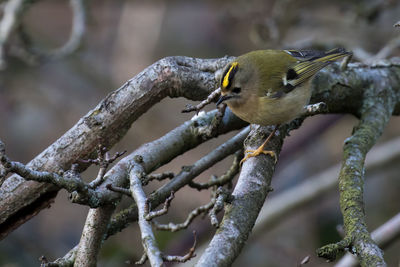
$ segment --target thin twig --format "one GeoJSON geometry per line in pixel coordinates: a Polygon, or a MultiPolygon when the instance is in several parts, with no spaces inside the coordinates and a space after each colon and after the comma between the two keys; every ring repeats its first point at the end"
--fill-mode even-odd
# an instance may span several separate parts
{"type": "Polygon", "coordinates": [[[310,257],[308,254],[307,256],[303,258],[299,265],[300,266],[302,266],[306,264],[310,261],[310,257]]]}
{"type": "MultiPolygon", "coordinates": [[[[206,126],[199,129],[204,137],[205,138],[209,139],[212,135],[213,137],[218,130],[219,123],[220,124],[221,123],[225,113],[226,109],[226,104],[222,104],[217,107],[217,111],[215,116],[209,125],[206,125],[206,126]]],[[[198,114],[191,119],[193,119],[197,118],[199,114],[198,114]]]]}
{"type": "MultiPolygon", "coordinates": [[[[61,188],[65,189],[69,192],[77,191],[86,194],[89,189],[87,184],[81,179],[80,174],[77,170],[77,165],[75,164],[72,165],[71,169],[65,172],[59,171],[60,174],[43,171],[38,171],[34,170],[19,162],[11,161],[5,154],[4,144],[0,139],[0,155],[1,163],[5,171],[1,171],[4,176],[8,173],[15,173],[27,180],[34,180],[32,181],[51,183],[61,188]]],[[[0,177],[2,179],[4,177],[0,177]]]]}
{"type": "Polygon", "coordinates": [[[142,181],[142,185],[144,186],[148,184],[150,182],[154,180],[161,181],[165,180],[166,179],[170,179],[174,178],[175,174],[172,172],[164,172],[166,173],[152,174],[146,175],[142,181]]]}
{"type": "Polygon", "coordinates": [[[216,97],[220,95],[221,89],[219,88],[214,91],[204,100],[197,105],[196,106],[190,105],[188,104],[184,110],[182,110],[182,113],[188,113],[194,111],[195,111],[197,115],[199,111],[207,105],[211,103],[212,101],[216,99],[216,97]]]}
{"type": "Polygon", "coordinates": [[[187,261],[196,256],[196,254],[194,254],[197,242],[197,238],[196,231],[193,231],[194,239],[193,245],[192,246],[187,254],[183,256],[177,256],[163,255],[163,259],[166,261],[171,262],[180,262],[182,263],[187,261]]]}
{"type": "Polygon", "coordinates": [[[140,265],[144,264],[147,260],[148,258],[146,253],[143,253],[142,257],[137,261],[136,260],[135,265],[140,265]]]}
{"type": "Polygon", "coordinates": [[[174,191],[171,191],[171,195],[165,200],[163,208],[159,210],[155,211],[150,211],[150,204],[148,198],[146,201],[146,206],[149,207],[145,210],[148,210],[146,216],[145,214],[145,219],[149,221],[156,217],[162,216],[163,215],[167,213],[170,206],[171,202],[174,198],[174,191]]]}
{"type": "Polygon", "coordinates": [[[96,165],[100,166],[97,177],[92,181],[88,184],[90,188],[95,188],[104,182],[104,177],[109,166],[111,164],[118,158],[125,154],[127,152],[126,150],[122,152],[116,152],[111,158],[108,152],[106,147],[100,144],[99,144],[97,148],[97,158],[95,159],[80,160],[81,162],[88,163],[96,164],[96,165]]]}
{"type": "Polygon", "coordinates": [[[113,186],[112,184],[107,184],[106,188],[114,192],[120,193],[127,196],[131,197],[131,194],[129,189],[120,187],[113,186]]]}
{"type": "Polygon", "coordinates": [[[169,231],[174,232],[184,229],[186,229],[195,218],[201,214],[208,212],[214,205],[216,200],[214,197],[210,202],[204,205],[197,208],[190,212],[187,218],[183,223],[176,224],[169,222],[171,223],[165,224],[161,224],[153,220],[151,221],[157,230],[169,231]]]}
{"type": "Polygon", "coordinates": [[[215,201],[214,205],[210,211],[209,212],[210,219],[211,221],[211,225],[217,228],[219,227],[219,223],[217,217],[217,213],[223,209],[224,207],[224,203],[227,202],[231,202],[232,199],[229,198],[231,197],[230,192],[229,192],[222,187],[219,187],[216,191],[215,201]]]}
{"type": "Polygon", "coordinates": [[[384,59],[390,56],[396,49],[400,47],[400,37],[397,37],[392,39],[382,48],[381,48],[379,52],[373,57],[372,61],[376,61],[382,59],[384,59]]]}
{"type": "Polygon", "coordinates": [[[146,203],[147,199],[142,187],[140,177],[143,170],[138,164],[129,172],[130,185],[130,189],[132,196],[137,204],[138,210],[139,215],[138,216],[139,226],[141,233],[143,247],[146,254],[150,262],[151,266],[162,266],[163,263],[162,254],[157,245],[154,234],[152,230],[151,224],[145,218],[147,212],[146,209],[146,203]]]}
{"type": "Polygon", "coordinates": [[[165,224],[161,224],[153,220],[152,222],[158,231],[159,230],[175,232],[187,228],[194,219],[201,214],[208,212],[211,220],[211,224],[215,227],[218,227],[218,221],[216,215],[219,211],[223,209],[224,203],[231,200],[230,197],[231,197],[229,192],[221,187],[219,187],[215,192],[211,198],[210,202],[191,211],[186,219],[183,223],[176,224],[172,223],[165,224]]]}
{"type": "Polygon", "coordinates": [[[232,182],[233,178],[239,173],[240,168],[239,163],[242,158],[243,158],[243,151],[244,150],[240,149],[235,154],[233,162],[230,168],[219,178],[212,176],[211,180],[209,182],[205,183],[197,183],[193,181],[190,181],[188,185],[193,188],[195,188],[199,190],[207,189],[213,186],[221,186],[232,182]]]}

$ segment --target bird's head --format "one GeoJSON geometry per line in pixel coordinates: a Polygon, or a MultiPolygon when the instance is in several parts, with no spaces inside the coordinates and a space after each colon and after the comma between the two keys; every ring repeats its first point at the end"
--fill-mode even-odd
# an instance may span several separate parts
{"type": "Polygon", "coordinates": [[[228,64],[224,69],[223,73],[221,77],[220,85],[221,91],[221,96],[218,101],[217,105],[224,103],[230,104],[232,105],[239,104],[245,100],[246,92],[248,85],[249,75],[250,77],[249,69],[245,67],[248,64],[242,64],[241,62],[235,61],[228,64]]]}

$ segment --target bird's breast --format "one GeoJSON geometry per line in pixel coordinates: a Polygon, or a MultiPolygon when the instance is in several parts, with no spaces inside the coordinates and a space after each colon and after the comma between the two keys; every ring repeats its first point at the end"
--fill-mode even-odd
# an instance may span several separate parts
{"type": "Polygon", "coordinates": [[[304,106],[308,104],[311,94],[310,86],[307,84],[303,87],[299,87],[287,94],[286,94],[279,98],[261,97],[254,95],[250,97],[241,103],[237,102],[228,103],[228,105],[234,114],[241,118],[243,120],[253,124],[268,125],[274,125],[288,122],[296,118],[301,115],[304,109],[304,106]]]}

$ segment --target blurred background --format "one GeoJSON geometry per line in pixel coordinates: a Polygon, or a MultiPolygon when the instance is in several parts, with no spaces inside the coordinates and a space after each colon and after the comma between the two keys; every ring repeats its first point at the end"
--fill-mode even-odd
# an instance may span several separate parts
{"type": "MultiPolygon", "coordinates": [[[[162,57],[179,55],[208,58],[230,55],[236,56],[255,49],[278,48],[311,48],[328,49],[339,46],[356,52],[356,60],[365,60],[368,53],[375,55],[392,40],[400,37],[400,30],[392,27],[400,18],[400,2],[395,0],[329,1],[325,0],[283,1],[240,0],[232,1],[111,1],[87,1],[87,27],[80,50],[62,59],[31,65],[12,53],[20,44],[17,36],[11,36],[7,46],[6,68],[0,72],[0,139],[5,142],[8,156],[13,160],[27,163],[64,133],[109,93],[162,57]]],[[[338,200],[338,190],[334,190],[287,217],[282,222],[250,240],[233,266],[297,266],[307,254],[311,257],[308,266],[334,266],[315,256],[315,249],[324,245],[341,239],[336,227],[342,223],[338,200]]],[[[326,115],[308,118],[300,129],[293,132],[286,141],[272,184],[274,189],[269,198],[340,162],[343,140],[350,136],[357,119],[348,115],[326,115]]],[[[0,266],[38,266],[41,254],[52,260],[64,255],[78,243],[88,208],[70,203],[63,189],[50,209],[45,210],[0,242],[0,266]]],[[[44,50],[61,46],[68,38],[71,25],[71,11],[68,1],[41,0],[32,3],[22,17],[25,30],[36,46],[44,50]]],[[[112,151],[134,150],[142,144],[158,138],[194,116],[180,112],[189,101],[182,99],[165,99],[153,107],[136,122],[125,137],[112,151]]],[[[365,190],[366,212],[369,229],[374,229],[398,212],[400,203],[398,169],[395,163],[390,167],[368,176],[365,190]]],[[[139,260],[143,251],[137,226],[133,224],[122,233],[112,237],[106,242],[101,252],[99,266],[126,266],[125,260],[139,260]]],[[[156,232],[162,250],[171,254],[186,254],[193,241],[192,230],[197,230],[199,244],[206,242],[215,232],[207,217],[196,219],[187,230],[176,233],[156,232]]],[[[210,201],[210,191],[200,191],[186,188],[177,193],[168,215],[159,221],[182,222],[191,210],[210,201]]],[[[183,165],[190,165],[234,134],[230,133],[190,151],[157,171],[179,172],[183,165]]],[[[207,182],[211,175],[221,175],[232,163],[231,157],[199,176],[196,181],[207,182]]],[[[383,143],[398,136],[400,125],[399,118],[393,117],[379,142],[383,143]]],[[[389,266],[398,266],[399,260],[400,241],[385,249],[385,257],[389,266]]],[[[94,179],[97,169],[93,166],[83,174],[86,180],[94,179]]],[[[163,183],[153,182],[147,188],[149,193],[163,183]]],[[[400,51],[397,47],[389,56],[400,56],[400,51]]],[[[125,198],[120,207],[127,207],[131,202],[125,198]]],[[[193,264],[198,257],[188,263],[193,264]]]]}

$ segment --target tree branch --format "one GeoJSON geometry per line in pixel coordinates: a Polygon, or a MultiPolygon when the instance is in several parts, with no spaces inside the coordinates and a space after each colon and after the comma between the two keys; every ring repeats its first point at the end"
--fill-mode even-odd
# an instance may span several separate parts
{"type": "MultiPolygon", "coordinates": [[[[337,177],[340,171],[340,165],[338,164],[328,169],[309,178],[300,184],[285,191],[267,201],[259,215],[255,226],[252,232],[252,236],[255,238],[268,231],[275,225],[287,216],[293,215],[294,212],[299,211],[303,207],[323,196],[334,189],[338,185],[338,181],[337,177]]],[[[372,172],[384,168],[391,164],[393,162],[400,160],[400,138],[397,138],[379,146],[378,146],[371,151],[366,161],[366,172],[372,172]]]]}
{"type": "MultiPolygon", "coordinates": [[[[272,173],[272,166],[260,163],[252,166],[250,171],[243,167],[238,183],[234,191],[233,195],[235,199],[229,207],[226,212],[220,229],[213,238],[209,246],[198,262],[197,266],[229,266],[239,253],[253,225],[260,206],[257,201],[261,200],[263,202],[268,192],[266,186],[262,187],[263,183],[269,184],[272,173]],[[236,204],[236,191],[248,193],[243,198],[244,203],[236,204]],[[253,182],[259,186],[258,191],[254,192],[250,185],[253,182]],[[266,182],[259,177],[260,173],[266,174],[266,182]],[[247,178],[252,176],[253,172],[257,172],[251,180],[246,181],[247,178]],[[246,200],[252,204],[246,207],[246,200]],[[257,195],[258,200],[251,198],[255,195],[257,195]],[[222,259],[214,263],[215,258],[222,259]],[[257,213],[251,214],[252,210],[257,213]],[[262,169],[263,168],[271,168],[267,170],[262,169]],[[246,221],[242,222],[245,217],[246,221]],[[243,178],[246,182],[242,182],[243,178]],[[223,256],[216,257],[222,254],[223,256]]],[[[314,80],[314,94],[311,103],[324,102],[330,112],[346,112],[354,114],[358,116],[365,116],[366,111],[372,106],[377,105],[376,102],[384,102],[388,112],[384,115],[386,120],[383,121],[382,128],[378,129],[374,132],[377,136],[371,140],[370,146],[365,152],[374,144],[385,123],[390,116],[396,103],[398,103],[398,92],[394,90],[394,86],[400,79],[395,67],[388,79],[382,78],[381,69],[377,69],[369,68],[377,75],[371,79],[364,76],[364,80],[351,79],[343,80],[349,73],[358,72],[360,69],[354,69],[354,65],[350,66],[344,73],[339,76],[340,70],[338,66],[334,64],[332,73],[330,78],[335,77],[333,80],[329,79],[322,80],[327,71],[323,72],[314,80]],[[346,97],[352,97],[356,92],[349,89],[355,87],[363,91],[360,95],[364,96],[366,90],[360,86],[372,83],[370,82],[376,82],[370,92],[372,97],[367,100],[373,99],[373,105],[362,96],[359,102],[355,101],[346,101],[340,100],[335,96],[346,97]],[[383,100],[379,100],[384,87],[387,91],[383,100]]],[[[346,240],[336,246],[347,245],[346,240]]],[[[256,159],[252,158],[249,160],[254,161],[261,160],[258,156],[256,159]]],[[[274,149],[280,150],[280,145],[272,147],[274,149]]],[[[363,251],[359,250],[364,258],[363,251]]],[[[362,76],[358,73],[358,78],[362,76]]],[[[382,68],[377,65],[376,68],[382,68]]],[[[283,137],[280,140],[282,143],[283,137]]]]}
{"type": "MultiPolygon", "coordinates": [[[[222,133],[242,127],[244,123],[240,121],[235,117],[231,113],[227,112],[221,122],[215,130],[210,130],[210,126],[215,119],[216,110],[208,113],[201,113],[195,118],[176,128],[159,139],[143,145],[129,155],[124,158],[111,169],[108,172],[104,178],[107,180],[107,184],[103,184],[85,194],[73,193],[71,197],[73,202],[88,205],[93,208],[101,206],[101,205],[114,202],[120,200],[120,195],[107,190],[107,185],[111,183],[113,187],[123,187],[127,182],[128,171],[136,164],[140,163],[144,170],[142,180],[146,180],[146,175],[151,172],[167,163],[176,157],[193,148],[205,141],[222,133]]],[[[207,163],[199,169],[189,171],[196,174],[196,176],[207,168],[220,160],[233,153],[239,148],[246,135],[242,132],[239,138],[234,139],[229,145],[223,145],[213,153],[211,158],[203,162],[207,163]],[[200,169],[201,172],[197,173],[200,169]]],[[[171,184],[181,183],[177,189],[187,184],[188,181],[182,183],[182,179],[175,177],[171,182],[166,184],[164,187],[171,184]]],[[[166,199],[174,189],[170,188],[172,190],[161,190],[166,194],[160,202],[156,204],[152,203],[152,207],[156,207],[166,199]]]]}
{"type": "Polygon", "coordinates": [[[158,267],[163,265],[162,253],[159,249],[157,244],[152,230],[151,223],[145,218],[147,213],[146,207],[147,205],[147,199],[142,187],[140,177],[143,172],[143,168],[138,164],[131,170],[129,175],[130,183],[130,189],[132,196],[137,204],[138,210],[138,221],[141,234],[143,248],[150,262],[151,266],[158,267]]]}
{"type": "Polygon", "coordinates": [[[115,209],[115,205],[106,205],[96,209],[90,209],[88,214],[79,244],[76,255],[74,266],[90,267],[97,265],[97,257],[102,244],[103,238],[108,224],[112,214],[115,209]]]}
{"type": "MultiPolygon", "coordinates": [[[[372,239],[381,247],[387,247],[391,242],[400,237],[400,213],[399,213],[386,222],[378,228],[371,233],[372,239]]],[[[358,261],[356,257],[350,253],[346,253],[346,254],[334,267],[354,267],[358,265],[358,261]]]]}
{"type": "Polygon", "coordinates": [[[338,243],[325,246],[317,250],[318,255],[329,260],[334,260],[337,253],[347,248],[357,253],[361,266],[385,266],[382,252],[372,239],[367,229],[365,218],[363,197],[364,175],[365,171],[364,166],[365,157],[368,152],[375,143],[382,133],[393,112],[395,104],[398,100],[395,92],[391,85],[381,78],[375,81],[365,92],[368,97],[364,98],[363,105],[360,110],[361,116],[361,120],[358,126],[354,128],[353,135],[345,141],[344,148],[344,157],[342,166],[339,177],[340,203],[341,209],[344,219],[344,226],[346,234],[343,240],[338,243]]]}
{"type": "MultiPolygon", "coordinates": [[[[149,196],[149,202],[152,207],[156,207],[164,202],[170,195],[172,191],[176,192],[181,188],[186,185],[201,173],[215,164],[219,161],[232,154],[243,145],[243,142],[249,132],[249,128],[248,126],[235,136],[199,160],[189,168],[185,168],[172,180],[157,190],[149,196]]],[[[131,207],[123,211],[114,217],[111,222],[109,227],[108,236],[112,235],[126,227],[130,223],[137,220],[138,216],[136,203],[131,206],[131,207]]]]}
{"type": "MultiPolygon", "coordinates": [[[[127,182],[127,170],[139,162],[146,172],[151,172],[153,168],[158,167],[160,163],[165,163],[187,150],[199,144],[203,141],[202,136],[206,139],[211,136],[202,134],[210,124],[215,115],[216,111],[213,111],[206,114],[204,113],[178,127],[159,139],[143,145],[135,151],[116,164],[106,175],[107,183],[104,183],[94,190],[89,190],[92,199],[80,199],[79,195],[75,195],[75,201],[85,203],[89,203],[95,206],[110,203],[117,203],[121,196],[120,192],[116,193],[106,189],[110,187],[115,189],[127,182]]],[[[249,131],[249,126],[225,143],[221,145],[207,155],[202,158],[189,168],[185,168],[171,181],[152,194],[149,198],[149,202],[152,207],[156,207],[165,201],[170,195],[172,191],[176,191],[180,189],[205,170],[212,166],[219,161],[232,154],[241,147],[249,131]]],[[[129,223],[138,220],[138,214],[137,205],[133,204],[130,208],[125,210],[114,216],[108,228],[106,238],[127,227],[129,223]]],[[[217,134],[225,132],[233,129],[242,127],[244,123],[236,118],[229,112],[227,111],[218,128],[217,134]]],[[[143,174],[145,180],[147,176],[143,174]]]]}
{"type": "MultiPolygon", "coordinates": [[[[110,94],[60,138],[29,163],[28,167],[43,171],[56,172],[69,169],[72,163],[81,158],[90,158],[98,143],[99,135],[103,145],[109,149],[123,137],[133,122],[151,107],[165,97],[177,97],[181,96],[194,100],[204,99],[215,87],[215,72],[224,66],[231,59],[227,58],[215,59],[199,59],[183,57],[169,57],[158,61],[130,80],[120,88],[110,94]]],[[[0,210],[0,237],[4,238],[8,233],[38,213],[42,209],[48,207],[57,193],[58,188],[49,184],[26,181],[17,175],[12,175],[3,185],[0,190],[0,207],[8,207],[0,210]]],[[[82,164],[79,169],[83,171],[88,165],[82,164]]]]}
{"type": "Polygon", "coordinates": [[[207,189],[214,186],[221,186],[232,182],[233,178],[239,173],[240,168],[239,163],[240,161],[243,157],[243,150],[241,149],[235,153],[235,156],[232,164],[230,168],[220,177],[212,176],[211,180],[209,182],[205,183],[198,183],[191,181],[187,184],[191,187],[200,190],[207,189]]]}
{"type": "MultiPolygon", "coordinates": [[[[173,97],[182,96],[191,99],[202,99],[214,88],[216,72],[231,59],[204,60],[180,57],[163,59],[149,67],[116,91],[111,94],[83,118],[68,132],[28,165],[33,168],[53,172],[66,169],[78,158],[89,158],[98,142],[98,136],[105,140],[106,147],[110,147],[124,135],[134,120],[159,100],[167,96],[173,97]]],[[[314,93],[311,103],[322,102],[326,103],[329,112],[350,113],[362,118],[366,109],[366,96],[374,96],[369,98],[371,106],[375,105],[375,100],[381,97],[378,91],[364,90],[371,82],[378,81],[370,88],[399,88],[399,62],[393,60],[371,66],[350,63],[345,72],[341,72],[337,65],[324,69],[313,81],[314,93]]],[[[133,164],[141,164],[145,173],[149,173],[161,164],[164,164],[185,151],[218,134],[243,126],[238,120],[236,125],[229,124],[224,116],[216,132],[210,130],[215,113],[201,114],[198,118],[179,127],[163,138],[145,145],[119,162],[105,177],[115,186],[122,186],[127,180],[127,173],[133,164]],[[159,156],[157,154],[165,149],[169,149],[170,153],[159,156]]],[[[11,208],[0,210],[0,230],[3,236],[48,205],[54,197],[58,188],[44,184],[29,183],[14,175],[3,184],[0,198],[0,206],[6,206],[11,208]]],[[[163,202],[172,190],[176,191],[194,178],[197,172],[215,163],[217,156],[199,163],[198,168],[188,168],[181,173],[181,178],[172,180],[150,197],[152,205],[156,206],[163,202]]],[[[94,198],[80,198],[79,194],[75,196],[74,201],[96,207],[114,201],[118,201],[121,195],[109,191],[103,183],[91,193],[94,198]]],[[[119,230],[138,217],[136,205],[116,217],[109,229],[109,234],[119,230]]],[[[256,190],[261,198],[265,198],[268,191],[267,185],[274,166],[268,166],[267,181],[261,182],[259,188],[252,188],[251,181],[247,188],[240,181],[237,194],[241,194],[245,190],[256,190]]],[[[398,92],[393,90],[392,108],[397,115],[400,111],[398,92]]],[[[236,247],[234,253],[240,251],[247,234],[243,227],[238,244],[229,244],[236,247]]],[[[263,180],[254,172],[263,168],[257,165],[253,171],[243,169],[242,174],[248,172],[256,177],[255,181],[263,180]]],[[[232,209],[225,216],[236,214],[236,203],[232,203],[232,209]]],[[[81,164],[80,171],[86,168],[86,164],[81,164]]],[[[249,223],[254,223],[252,214],[249,223]]],[[[282,141],[284,137],[280,136],[278,140],[282,141]]],[[[373,138],[371,146],[377,140],[373,138]]],[[[280,149],[279,143],[274,149],[280,149]]],[[[283,133],[288,132],[283,128],[283,133]]]]}
{"type": "MultiPolygon", "coordinates": [[[[237,184],[232,194],[233,198],[231,204],[227,205],[223,219],[219,227],[219,231],[215,234],[206,250],[199,260],[196,266],[230,266],[241,250],[245,243],[268,193],[271,189],[270,184],[275,165],[275,161],[271,157],[261,156],[250,158],[244,162],[237,184]]],[[[245,149],[257,148],[261,144],[263,137],[266,138],[269,132],[266,127],[258,127],[251,131],[248,138],[245,143],[245,149]]],[[[282,135],[272,137],[270,144],[278,156],[286,133],[286,128],[282,135]]]]}

